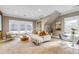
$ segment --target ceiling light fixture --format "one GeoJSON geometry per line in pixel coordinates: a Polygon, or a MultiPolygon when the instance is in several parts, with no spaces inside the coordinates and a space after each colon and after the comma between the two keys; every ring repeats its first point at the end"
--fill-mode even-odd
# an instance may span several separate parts
{"type": "Polygon", "coordinates": [[[39,13],[41,10],[42,9],[38,9],[39,13]]]}

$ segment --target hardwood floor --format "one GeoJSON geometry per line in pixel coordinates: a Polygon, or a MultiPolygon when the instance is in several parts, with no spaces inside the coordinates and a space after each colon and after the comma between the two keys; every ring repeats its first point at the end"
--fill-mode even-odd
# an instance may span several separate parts
{"type": "MultiPolygon", "coordinates": [[[[27,42],[23,42],[18,39],[16,39],[14,40],[9,42],[3,43],[0,44],[0,54],[48,54],[46,53],[51,54],[71,54],[75,53],[73,54],[79,53],[78,50],[79,49],[76,49],[70,48],[64,45],[62,45],[60,40],[53,40],[49,42],[43,43],[39,46],[34,45],[31,41],[27,42]]],[[[63,42],[63,41],[62,40],[62,42],[63,42]]]]}

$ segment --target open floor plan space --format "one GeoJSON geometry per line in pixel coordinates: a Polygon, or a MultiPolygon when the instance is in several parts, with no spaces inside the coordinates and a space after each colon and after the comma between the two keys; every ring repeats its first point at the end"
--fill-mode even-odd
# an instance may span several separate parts
{"type": "Polygon", "coordinates": [[[0,54],[79,54],[79,5],[0,5],[0,54]]]}

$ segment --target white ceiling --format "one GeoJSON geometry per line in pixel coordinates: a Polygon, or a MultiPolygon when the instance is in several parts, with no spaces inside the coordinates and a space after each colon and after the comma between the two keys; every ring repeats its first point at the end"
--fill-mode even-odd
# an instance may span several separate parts
{"type": "Polygon", "coordinates": [[[3,13],[5,16],[9,16],[21,18],[30,19],[34,19],[32,20],[38,19],[42,17],[44,17],[51,14],[56,10],[60,12],[61,13],[65,11],[70,10],[72,9],[74,5],[0,5],[0,9],[3,13]]]}

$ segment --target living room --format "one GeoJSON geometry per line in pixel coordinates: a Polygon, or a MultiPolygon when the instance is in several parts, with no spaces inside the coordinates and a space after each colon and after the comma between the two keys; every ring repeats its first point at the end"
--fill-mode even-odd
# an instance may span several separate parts
{"type": "Polygon", "coordinates": [[[18,5],[20,6],[16,5],[14,6],[12,5],[0,5],[0,54],[7,54],[5,53],[12,54],[10,53],[14,54],[18,53],[19,54],[41,54],[39,53],[44,54],[45,52],[45,54],[49,53],[48,54],[52,53],[50,54],[78,54],[79,44],[79,39],[78,41],[79,35],[79,23],[78,25],[79,19],[78,21],[79,15],[79,6],[77,5],[45,5],[47,6],[43,5],[34,5],[36,6],[30,5],[18,5]]]}

